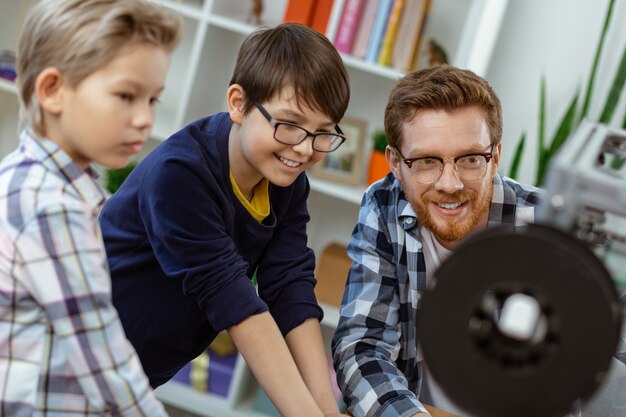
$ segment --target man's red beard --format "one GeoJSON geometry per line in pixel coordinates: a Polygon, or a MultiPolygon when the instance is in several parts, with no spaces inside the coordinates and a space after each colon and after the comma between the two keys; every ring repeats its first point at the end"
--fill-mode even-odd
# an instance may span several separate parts
{"type": "Polygon", "coordinates": [[[477,202],[477,196],[475,192],[461,192],[453,194],[441,194],[430,197],[426,197],[419,201],[407,197],[415,212],[421,225],[430,231],[441,242],[452,242],[460,240],[466,236],[478,225],[489,210],[493,192],[493,183],[490,183],[489,190],[483,201],[477,202]],[[469,206],[476,204],[469,219],[465,219],[461,222],[455,217],[450,217],[448,221],[442,226],[436,222],[428,209],[430,202],[448,203],[452,203],[456,202],[463,203],[469,206]]]}

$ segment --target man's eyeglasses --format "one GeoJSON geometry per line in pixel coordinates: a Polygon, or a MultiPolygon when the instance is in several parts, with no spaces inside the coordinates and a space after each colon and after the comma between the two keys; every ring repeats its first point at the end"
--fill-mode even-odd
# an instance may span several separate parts
{"type": "Polygon", "coordinates": [[[446,161],[452,161],[457,172],[461,180],[472,181],[481,179],[486,175],[488,165],[493,156],[493,148],[495,144],[492,144],[490,153],[484,153],[468,154],[455,157],[444,158],[431,156],[406,159],[402,154],[399,149],[394,148],[402,160],[408,167],[414,179],[418,182],[428,184],[435,182],[441,175],[446,161]]]}
{"type": "Polygon", "coordinates": [[[295,124],[287,122],[279,122],[272,117],[260,103],[254,102],[255,106],[274,128],[274,139],[283,144],[292,146],[297,145],[304,141],[307,137],[312,136],[312,148],[316,151],[328,153],[335,151],[347,139],[337,124],[335,128],[337,133],[325,132],[311,132],[295,124]]]}

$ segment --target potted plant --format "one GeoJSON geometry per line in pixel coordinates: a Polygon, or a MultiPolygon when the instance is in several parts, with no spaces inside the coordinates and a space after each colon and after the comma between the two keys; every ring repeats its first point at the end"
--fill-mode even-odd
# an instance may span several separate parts
{"type": "MultiPolygon", "coordinates": [[[[578,124],[585,118],[595,119],[588,114],[599,63],[607,32],[610,23],[615,0],[610,0],[604,20],[603,27],[593,60],[590,75],[584,96],[581,96],[579,90],[574,94],[566,111],[562,116],[558,125],[551,138],[547,138],[545,130],[546,116],[546,91],[545,80],[542,76],[540,88],[539,119],[537,166],[535,185],[542,186],[549,162],[573,132],[578,124]],[[582,106],[578,105],[580,100],[583,100],[582,106]]],[[[622,52],[621,59],[609,90],[602,112],[597,121],[604,124],[610,124],[613,120],[622,93],[626,84],[626,47],[622,52]]],[[[526,139],[526,132],[523,132],[518,142],[513,158],[509,174],[510,178],[516,178],[520,167],[526,139]]],[[[626,114],[620,127],[626,130],[626,114]]],[[[614,166],[622,163],[619,161],[612,161],[614,166]]]]}
{"type": "Polygon", "coordinates": [[[106,169],[105,186],[106,190],[111,194],[115,193],[120,187],[125,180],[134,168],[136,167],[137,163],[136,161],[131,161],[126,167],[119,169],[106,169]]]}
{"type": "Polygon", "coordinates": [[[387,144],[387,138],[384,130],[378,130],[373,133],[372,138],[374,142],[369,164],[368,177],[368,184],[371,184],[387,175],[390,171],[390,169],[385,156],[385,151],[387,144]]]}

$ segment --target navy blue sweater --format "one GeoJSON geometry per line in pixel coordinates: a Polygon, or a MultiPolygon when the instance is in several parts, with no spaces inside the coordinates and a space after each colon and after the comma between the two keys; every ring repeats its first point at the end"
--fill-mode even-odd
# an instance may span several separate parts
{"type": "Polygon", "coordinates": [[[314,296],[314,255],[307,246],[306,227],[309,217],[306,205],[309,187],[304,173],[289,187],[269,186],[270,214],[261,224],[255,220],[235,196],[229,178],[228,139],[231,123],[228,113],[220,113],[192,123],[161,144],[138,165],[120,188],[105,204],[100,220],[111,272],[113,302],[118,311],[127,336],[135,348],[153,387],[163,384],[183,366],[203,351],[219,332],[253,315],[269,309],[284,335],[308,318],[322,318],[322,312],[314,296]],[[257,269],[258,295],[250,279],[257,269]]]}

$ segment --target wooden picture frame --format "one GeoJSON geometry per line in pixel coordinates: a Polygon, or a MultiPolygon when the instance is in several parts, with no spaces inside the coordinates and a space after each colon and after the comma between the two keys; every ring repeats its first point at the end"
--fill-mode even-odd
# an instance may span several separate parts
{"type": "Polygon", "coordinates": [[[340,127],[347,139],[336,151],[326,154],[325,157],[312,168],[312,175],[316,177],[350,185],[356,185],[360,184],[364,172],[363,165],[365,140],[365,136],[367,131],[367,121],[349,116],[345,116],[339,124],[340,127]]]}

